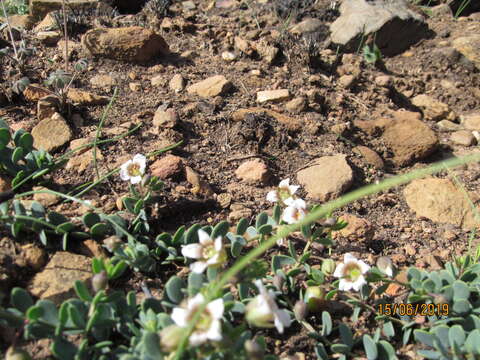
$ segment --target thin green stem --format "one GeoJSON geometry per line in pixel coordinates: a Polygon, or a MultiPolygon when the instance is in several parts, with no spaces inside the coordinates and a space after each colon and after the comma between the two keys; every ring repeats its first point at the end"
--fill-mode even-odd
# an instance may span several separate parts
{"type": "Polygon", "coordinates": [[[296,224],[283,227],[276,234],[266,241],[235,262],[233,266],[225,272],[218,282],[211,287],[206,297],[206,301],[198,308],[192,319],[187,327],[173,359],[180,360],[185,350],[189,337],[206,306],[222,288],[226,284],[243,269],[264,253],[271,247],[275,245],[276,241],[287,236],[294,231],[298,231],[301,227],[312,223],[331,212],[335,210],[367,196],[372,195],[409,182],[416,179],[442,171],[445,166],[449,168],[480,160],[480,154],[474,154],[464,157],[451,159],[436,163],[426,168],[415,170],[409,173],[396,176],[385,180],[378,184],[372,184],[356,190],[337,199],[325,204],[309,214],[296,224]]]}

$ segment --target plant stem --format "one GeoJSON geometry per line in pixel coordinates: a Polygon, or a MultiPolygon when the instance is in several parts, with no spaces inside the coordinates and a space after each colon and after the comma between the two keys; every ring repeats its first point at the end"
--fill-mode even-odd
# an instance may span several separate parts
{"type": "Polygon", "coordinates": [[[66,6],[66,0],[62,0],[62,7],[64,27],[65,50],[65,71],[68,72],[69,63],[68,48],[68,38],[67,25],[66,6]]]}
{"type": "Polygon", "coordinates": [[[1,0],[2,8],[7,25],[8,30],[10,37],[11,43],[14,50],[15,58],[18,63],[20,59],[19,59],[17,50],[15,42],[13,35],[11,26],[7,12],[5,6],[5,1],[3,0],[1,0]]]}

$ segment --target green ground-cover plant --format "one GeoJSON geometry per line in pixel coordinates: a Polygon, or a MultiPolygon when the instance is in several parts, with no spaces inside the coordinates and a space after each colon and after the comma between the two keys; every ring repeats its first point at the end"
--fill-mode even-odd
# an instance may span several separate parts
{"type": "MultiPolygon", "coordinates": [[[[414,268],[408,270],[407,282],[401,284],[394,277],[396,272],[389,258],[380,258],[374,267],[346,253],[343,262],[336,264],[327,256],[321,259],[321,267],[311,266],[311,246],[315,241],[329,247],[333,245],[331,232],[346,226],[330,216],[332,211],[354,200],[454,165],[478,159],[478,154],[465,159],[454,159],[361,189],[323,206],[309,206],[295,195],[298,188],[285,180],[266,197],[275,204],[270,215],[261,212],[252,224],[246,218],[233,225],[223,221],[213,226],[192,225],[189,229],[182,226],[173,234],[164,233],[154,237],[149,227],[148,205],[162,185],[148,174],[147,158],[138,154],[119,168],[121,179],[130,182],[131,195],[123,199],[125,210],[136,217],[128,222],[119,214],[106,216],[94,208],[82,218],[83,225],[104,241],[105,247],[114,254],[111,259],[93,259],[92,291],[82,282],[74,283],[78,299],[70,299],[57,306],[47,300],[33,301],[25,290],[14,288],[11,293],[11,308],[0,310],[2,325],[14,327],[25,339],[52,338],[52,354],[61,359],[105,358],[134,359],[236,359],[275,358],[267,353],[263,337],[255,333],[257,328],[274,328],[282,334],[296,321],[316,341],[315,352],[320,359],[348,359],[363,353],[370,359],[397,359],[393,343],[405,344],[416,342],[424,347],[418,353],[432,359],[472,359],[480,355],[479,343],[480,305],[478,294],[480,267],[477,254],[463,257],[445,265],[445,269],[431,273],[414,268]],[[189,264],[190,272],[185,279],[174,274],[166,280],[163,297],[156,299],[145,287],[146,299],[137,305],[134,293],[124,294],[109,288],[108,281],[120,277],[128,268],[155,273],[167,263],[189,264]],[[384,307],[392,301],[383,292],[392,281],[408,290],[408,304],[433,309],[423,324],[414,320],[413,312],[400,315],[384,307]],[[350,320],[353,324],[362,316],[377,322],[379,326],[374,332],[359,334],[340,321],[330,305],[336,303],[349,308],[350,320]],[[267,261],[258,257],[276,244],[286,245],[287,253],[274,255],[267,261]],[[288,238],[294,233],[298,243],[304,244],[300,250],[288,238]],[[80,342],[72,342],[70,335],[80,335],[80,342]]],[[[58,194],[73,201],[89,205],[80,199],[58,194]]]]}

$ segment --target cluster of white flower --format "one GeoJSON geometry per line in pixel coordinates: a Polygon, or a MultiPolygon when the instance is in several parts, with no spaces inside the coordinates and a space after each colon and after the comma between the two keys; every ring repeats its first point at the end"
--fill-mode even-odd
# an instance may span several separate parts
{"type": "Polygon", "coordinates": [[[279,204],[286,205],[281,217],[283,221],[289,224],[293,224],[298,222],[306,216],[308,212],[307,210],[307,206],[305,201],[295,196],[296,191],[301,187],[297,185],[290,185],[290,180],[288,178],[281,181],[276,189],[271,191],[267,194],[266,199],[271,202],[278,202],[279,204]]]}
{"type": "Polygon", "coordinates": [[[141,182],[145,173],[146,165],[146,157],[141,154],[136,154],[133,159],[128,161],[121,165],[120,170],[120,176],[122,180],[131,182],[131,184],[137,184],[141,182]]]}

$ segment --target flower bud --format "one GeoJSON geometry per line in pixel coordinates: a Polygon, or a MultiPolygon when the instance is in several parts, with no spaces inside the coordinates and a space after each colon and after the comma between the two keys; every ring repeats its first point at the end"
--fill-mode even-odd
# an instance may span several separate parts
{"type": "Polygon", "coordinates": [[[246,340],[244,346],[245,350],[248,354],[248,358],[254,360],[262,360],[264,357],[264,349],[254,340],[246,340]]]}
{"type": "Polygon", "coordinates": [[[277,274],[276,274],[273,279],[273,285],[280,291],[282,291],[282,288],[285,282],[285,278],[283,275],[277,274]]]}
{"type": "Polygon", "coordinates": [[[10,346],[7,351],[6,353],[5,360],[31,360],[31,356],[25,351],[22,349],[16,348],[12,346],[10,346]]]}
{"type": "Polygon", "coordinates": [[[107,249],[111,252],[113,252],[123,243],[121,239],[117,236],[115,235],[113,235],[103,240],[103,243],[107,249]]]}
{"type": "Polygon", "coordinates": [[[330,217],[326,219],[325,220],[323,223],[323,226],[328,227],[332,227],[337,223],[337,219],[333,217],[330,217]]]}
{"type": "Polygon", "coordinates": [[[318,286],[311,286],[306,289],[304,296],[304,300],[307,305],[309,312],[315,313],[319,312],[324,308],[325,300],[325,293],[324,289],[318,286]]]}
{"type": "Polygon", "coordinates": [[[321,267],[321,271],[326,275],[331,275],[334,273],[336,266],[336,264],[334,260],[332,259],[325,259],[322,263],[321,267]]]}
{"type": "Polygon", "coordinates": [[[185,331],[182,327],[173,324],[166,327],[159,332],[160,340],[160,345],[163,351],[167,352],[171,352],[175,351],[183,336],[185,331]]]}
{"type": "Polygon", "coordinates": [[[447,298],[442,294],[434,294],[433,296],[433,300],[434,304],[438,305],[439,304],[448,304],[449,302],[447,298]]]}
{"type": "Polygon", "coordinates": [[[105,289],[108,283],[108,279],[107,274],[103,269],[102,271],[94,275],[91,280],[93,289],[95,293],[96,293],[101,290],[105,289]]]}
{"type": "Polygon", "coordinates": [[[151,178],[151,175],[150,174],[146,174],[142,179],[141,183],[142,187],[143,187],[147,186],[150,182],[151,178]]]}
{"type": "Polygon", "coordinates": [[[388,256],[382,256],[377,259],[376,264],[379,270],[390,277],[394,276],[393,275],[393,264],[391,260],[388,256]]]}
{"type": "Polygon", "coordinates": [[[245,319],[246,317],[247,322],[254,326],[262,328],[270,328],[274,327],[274,317],[273,313],[269,309],[264,306],[262,306],[262,302],[260,298],[256,297],[246,305],[246,314],[245,319]]]}
{"type": "Polygon", "coordinates": [[[308,314],[308,309],[307,305],[304,301],[300,300],[299,300],[295,303],[293,311],[296,319],[299,321],[303,321],[308,314]]]}

